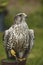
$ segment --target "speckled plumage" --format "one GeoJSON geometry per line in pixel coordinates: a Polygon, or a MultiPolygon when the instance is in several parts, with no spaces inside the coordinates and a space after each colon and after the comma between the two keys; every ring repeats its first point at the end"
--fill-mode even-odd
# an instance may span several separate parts
{"type": "Polygon", "coordinates": [[[30,43],[29,42],[29,29],[27,23],[26,24],[25,19],[27,15],[24,13],[20,13],[15,16],[15,21],[13,25],[7,30],[5,32],[4,39],[4,43],[5,49],[7,52],[8,57],[10,58],[11,56],[10,50],[13,48],[16,52],[18,55],[17,57],[22,58],[24,57],[26,49],[27,50],[28,49],[29,50],[28,46],[29,48],[30,43]]]}

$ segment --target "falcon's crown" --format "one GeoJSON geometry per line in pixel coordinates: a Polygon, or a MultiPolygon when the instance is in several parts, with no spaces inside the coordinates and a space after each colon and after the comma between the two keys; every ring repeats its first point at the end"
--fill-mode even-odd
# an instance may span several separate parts
{"type": "Polygon", "coordinates": [[[19,13],[15,16],[14,21],[15,19],[15,23],[17,23],[17,24],[22,22],[23,20],[24,22],[27,16],[25,13],[19,13]]]}

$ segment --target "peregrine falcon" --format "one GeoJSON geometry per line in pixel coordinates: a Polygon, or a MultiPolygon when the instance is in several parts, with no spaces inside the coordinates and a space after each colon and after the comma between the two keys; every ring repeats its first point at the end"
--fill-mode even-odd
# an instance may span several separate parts
{"type": "Polygon", "coordinates": [[[29,35],[30,34],[28,26],[25,20],[27,18],[27,15],[25,13],[20,13],[16,15],[14,18],[14,24],[9,29],[5,31],[5,33],[4,33],[4,45],[6,52],[8,58],[14,58],[14,56],[13,55],[15,54],[15,58],[23,58],[26,57],[27,53],[29,52],[30,48],[29,46],[30,46],[30,43],[29,40],[30,40],[29,37],[32,35],[29,35]],[[16,53],[12,54],[13,51],[14,50],[16,53]],[[13,50],[12,49],[13,49],[13,50]],[[12,50],[12,51],[11,51],[12,50]]]}

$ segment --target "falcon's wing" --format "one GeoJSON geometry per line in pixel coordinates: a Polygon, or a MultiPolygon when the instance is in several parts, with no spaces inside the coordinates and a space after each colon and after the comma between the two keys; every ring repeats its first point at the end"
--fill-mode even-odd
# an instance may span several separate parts
{"type": "Polygon", "coordinates": [[[4,33],[3,37],[4,45],[5,49],[8,43],[9,37],[9,31],[7,29],[4,33]]]}
{"type": "Polygon", "coordinates": [[[29,31],[29,38],[30,50],[30,52],[32,48],[34,43],[34,39],[35,35],[34,36],[34,31],[35,30],[31,29],[29,31]]]}

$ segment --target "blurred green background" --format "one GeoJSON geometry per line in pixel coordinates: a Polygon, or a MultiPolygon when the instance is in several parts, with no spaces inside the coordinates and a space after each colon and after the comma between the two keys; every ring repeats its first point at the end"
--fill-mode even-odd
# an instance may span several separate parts
{"type": "MultiPolygon", "coordinates": [[[[27,59],[27,61],[26,65],[43,65],[43,0],[0,0],[0,4],[7,3],[6,9],[7,7],[8,11],[8,15],[5,17],[5,21],[4,21],[6,28],[8,28],[12,25],[14,21],[14,17],[17,13],[22,12],[26,13],[28,16],[27,20],[26,20],[29,27],[30,28],[34,29],[35,33],[35,41],[34,46],[31,53],[29,55],[27,59]]],[[[0,65],[1,65],[1,60],[4,58],[6,58],[6,55],[3,45],[4,44],[2,38],[3,36],[3,32],[0,32],[0,65]]]]}

